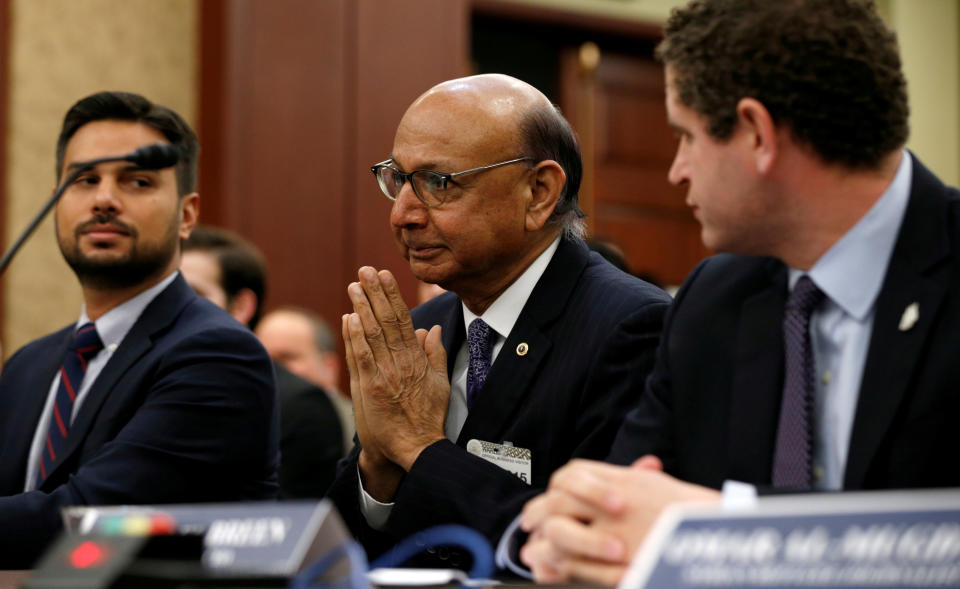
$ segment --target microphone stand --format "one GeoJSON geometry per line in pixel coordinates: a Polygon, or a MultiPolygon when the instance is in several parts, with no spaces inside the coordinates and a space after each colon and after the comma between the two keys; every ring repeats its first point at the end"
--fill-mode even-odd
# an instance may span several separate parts
{"type": "Polygon", "coordinates": [[[76,169],[68,175],[64,181],[55,191],[51,197],[40,211],[31,222],[19,238],[0,260],[0,275],[3,274],[14,256],[47,215],[60,198],[67,187],[74,182],[79,175],[90,170],[98,163],[103,163],[98,160],[96,163],[92,162],[88,164],[76,169]]]}

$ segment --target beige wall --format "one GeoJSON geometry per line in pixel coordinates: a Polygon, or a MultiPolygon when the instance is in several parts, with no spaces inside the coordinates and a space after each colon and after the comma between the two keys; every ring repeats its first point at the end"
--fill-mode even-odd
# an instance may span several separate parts
{"type": "Polygon", "coordinates": [[[671,8],[685,3],[677,0],[504,0],[509,2],[534,6],[540,6],[590,14],[596,14],[616,18],[648,22],[665,22],[671,8]]]}
{"type": "Polygon", "coordinates": [[[960,0],[887,0],[887,20],[897,32],[910,96],[911,112],[911,135],[908,145],[944,182],[954,186],[960,185],[960,0]]]}
{"type": "MultiPolygon", "coordinates": [[[[126,90],[140,93],[179,112],[193,124],[197,113],[197,0],[12,0],[11,7],[8,151],[6,246],[10,245],[44,202],[54,186],[54,145],[64,113],[77,99],[100,90],[126,90]]],[[[3,352],[7,356],[28,341],[78,318],[81,300],[75,278],[61,258],[55,242],[51,215],[40,227],[7,270],[5,285],[6,308],[2,323],[3,352]]]]}

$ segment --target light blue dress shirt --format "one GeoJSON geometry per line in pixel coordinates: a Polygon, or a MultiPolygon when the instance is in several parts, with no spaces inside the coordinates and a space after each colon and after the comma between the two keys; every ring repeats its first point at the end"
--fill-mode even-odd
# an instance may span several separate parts
{"type": "MultiPolygon", "coordinates": [[[[70,420],[72,424],[92,385],[126,335],[136,322],[148,304],[176,278],[179,271],[175,271],[159,283],[112,309],[99,318],[95,323],[98,334],[105,347],[89,361],[72,410],[70,420]]],[[[58,370],[49,390],[46,402],[33,439],[29,456],[24,491],[28,492],[35,489],[40,458],[45,437],[48,430],[60,377],[58,370]]],[[[90,321],[84,306],[75,327],[78,328],[90,321]]]]}
{"type": "MultiPolygon", "coordinates": [[[[903,150],[900,164],[891,184],[866,214],[818,260],[807,274],[827,297],[812,317],[810,329],[818,378],[815,425],[815,447],[814,452],[815,488],[823,490],[841,490],[856,406],[873,324],[875,306],[907,207],[912,176],[912,160],[907,152],[903,150]]],[[[531,572],[512,559],[521,518],[519,514],[503,534],[496,549],[496,565],[532,580],[531,572]]],[[[726,510],[748,507],[756,500],[756,490],[754,486],[726,480],[723,490],[723,505],[726,510]]],[[[791,291],[804,272],[789,268],[789,287],[791,291]]]]}
{"type": "MultiPolygon", "coordinates": [[[[812,316],[810,329],[817,375],[817,388],[814,451],[814,487],[821,490],[842,490],[851,433],[874,320],[875,307],[908,203],[912,172],[912,162],[908,153],[903,152],[900,165],[891,184],[867,213],[817,261],[807,274],[826,295],[824,302],[812,316]]],[[[790,291],[804,272],[791,268],[789,272],[790,291]]]]}

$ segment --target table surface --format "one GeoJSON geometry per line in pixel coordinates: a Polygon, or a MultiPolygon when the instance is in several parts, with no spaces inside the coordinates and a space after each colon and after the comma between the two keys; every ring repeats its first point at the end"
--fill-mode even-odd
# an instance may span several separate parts
{"type": "Polygon", "coordinates": [[[24,578],[28,575],[30,571],[6,571],[0,570],[0,589],[17,589],[24,578]]]}
{"type": "MultiPolygon", "coordinates": [[[[18,589],[21,583],[33,571],[25,570],[18,570],[10,571],[0,570],[0,589],[18,589]]],[[[526,583],[513,582],[491,587],[491,589],[531,589],[534,585],[526,583]]],[[[587,585],[539,585],[536,589],[588,589],[587,585]]]]}

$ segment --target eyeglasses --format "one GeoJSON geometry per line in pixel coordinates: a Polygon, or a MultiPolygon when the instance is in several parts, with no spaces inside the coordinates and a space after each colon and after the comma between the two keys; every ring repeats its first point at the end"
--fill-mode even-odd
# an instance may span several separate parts
{"type": "Polygon", "coordinates": [[[446,191],[451,183],[456,185],[455,178],[510,164],[535,159],[531,157],[521,157],[455,173],[443,173],[432,170],[423,169],[405,173],[393,166],[393,160],[389,159],[371,166],[371,171],[375,176],[382,191],[390,200],[396,200],[404,184],[409,180],[417,198],[429,208],[443,204],[447,197],[446,191]]]}

